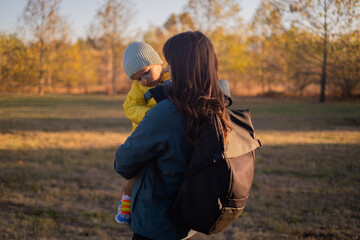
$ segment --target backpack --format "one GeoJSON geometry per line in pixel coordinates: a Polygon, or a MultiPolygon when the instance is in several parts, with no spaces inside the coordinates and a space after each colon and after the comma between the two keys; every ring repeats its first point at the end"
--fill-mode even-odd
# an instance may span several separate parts
{"type": "Polygon", "coordinates": [[[183,181],[174,203],[169,213],[171,219],[178,224],[209,235],[217,233],[223,230],[238,218],[244,208],[248,198],[254,175],[255,149],[261,146],[260,141],[256,139],[254,129],[250,118],[250,114],[249,110],[233,110],[227,109],[232,125],[232,129],[228,136],[227,144],[225,146],[221,123],[217,116],[213,115],[201,130],[199,139],[201,144],[195,147],[188,165],[184,174],[183,181]]]}

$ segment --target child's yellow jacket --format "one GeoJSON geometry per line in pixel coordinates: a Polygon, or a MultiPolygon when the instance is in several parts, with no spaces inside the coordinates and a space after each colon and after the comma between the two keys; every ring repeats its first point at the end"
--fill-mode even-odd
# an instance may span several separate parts
{"type": "MultiPolygon", "coordinates": [[[[125,116],[132,121],[132,131],[134,131],[137,127],[140,122],[144,117],[148,110],[156,105],[156,101],[152,98],[147,102],[145,101],[144,94],[150,89],[156,86],[149,87],[140,85],[138,81],[134,81],[123,105],[125,116]]],[[[170,77],[168,72],[162,74],[159,84],[162,84],[164,81],[169,79],[170,77]]]]}

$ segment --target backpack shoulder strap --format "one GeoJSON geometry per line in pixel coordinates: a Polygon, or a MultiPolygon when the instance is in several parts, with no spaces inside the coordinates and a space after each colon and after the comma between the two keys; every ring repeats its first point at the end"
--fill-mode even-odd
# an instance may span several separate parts
{"type": "Polygon", "coordinates": [[[217,134],[212,136],[212,145],[214,161],[218,161],[225,158],[224,154],[225,149],[224,147],[225,141],[224,137],[223,128],[221,124],[221,122],[219,118],[216,114],[213,114],[212,117],[211,123],[214,129],[214,131],[212,131],[213,134],[217,134]]]}

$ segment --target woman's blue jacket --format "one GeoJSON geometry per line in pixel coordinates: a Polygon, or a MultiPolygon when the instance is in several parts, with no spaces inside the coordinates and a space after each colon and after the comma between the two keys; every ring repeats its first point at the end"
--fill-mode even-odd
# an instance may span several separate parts
{"type": "Polygon", "coordinates": [[[119,148],[116,153],[114,164],[115,170],[125,178],[129,179],[136,176],[132,190],[131,211],[131,227],[134,232],[146,237],[153,239],[160,239],[172,240],[181,239],[187,236],[190,229],[175,224],[168,218],[167,214],[172,205],[180,186],[184,171],[192,153],[193,149],[191,145],[186,139],[184,133],[184,127],[179,113],[175,106],[170,100],[167,99],[162,101],[154,107],[148,111],[146,115],[137,128],[119,148]],[[159,171],[155,170],[158,165],[159,171]]]}

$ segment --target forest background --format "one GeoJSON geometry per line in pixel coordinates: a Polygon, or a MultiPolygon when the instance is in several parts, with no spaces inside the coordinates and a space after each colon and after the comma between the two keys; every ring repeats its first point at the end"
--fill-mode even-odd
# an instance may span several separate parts
{"type": "MultiPolygon", "coordinates": [[[[189,0],[181,13],[172,14],[169,6],[169,18],[160,26],[151,26],[143,32],[140,40],[146,41],[162,55],[162,46],[169,37],[181,32],[191,30],[200,30],[207,34],[214,44],[219,60],[219,77],[229,81],[233,95],[291,96],[317,96],[321,102],[326,101],[326,96],[341,98],[354,98],[360,96],[360,0],[262,0],[250,22],[245,23],[241,13],[241,1],[219,0],[189,0]]],[[[132,17],[136,15],[133,7],[135,3],[130,0],[104,0],[93,19],[89,24],[86,37],[73,40],[70,33],[71,28],[66,17],[61,16],[60,7],[61,0],[28,0],[19,19],[16,33],[0,33],[0,92],[37,93],[41,95],[59,93],[103,93],[111,95],[128,92],[131,82],[124,73],[122,67],[122,53],[134,39],[129,33],[132,17]]]]}

